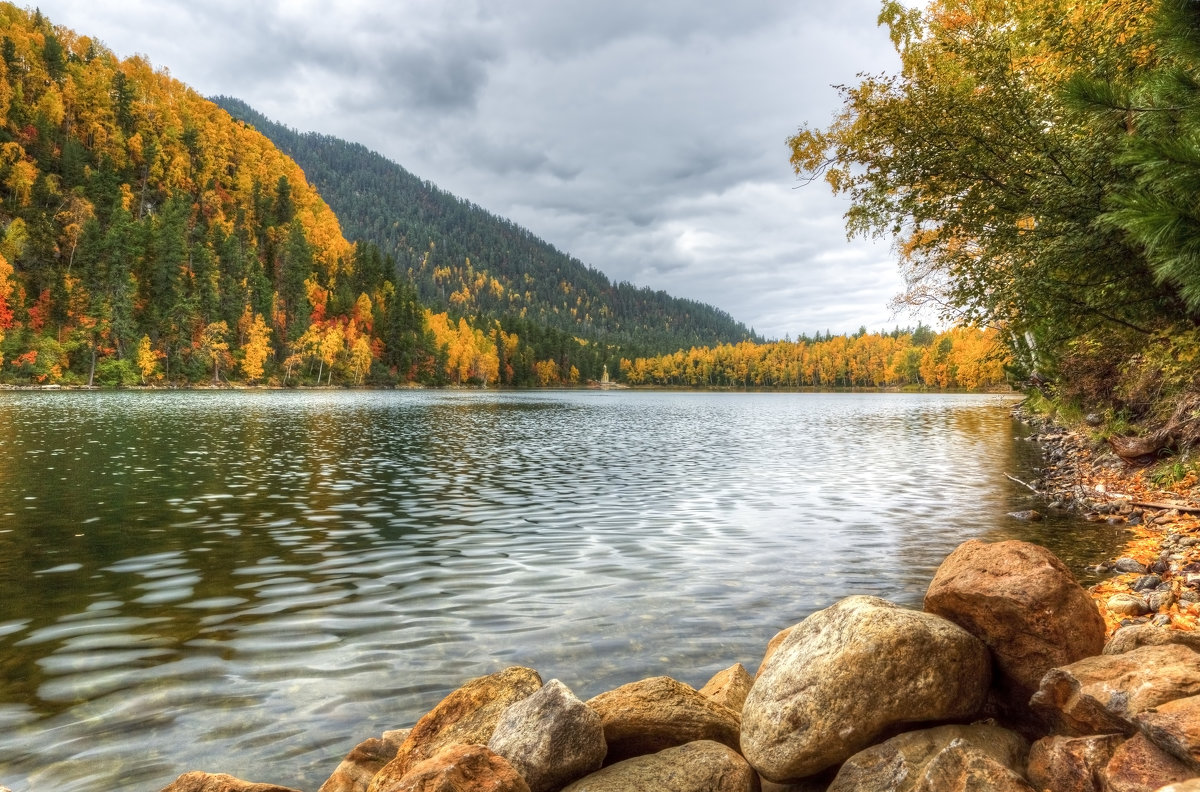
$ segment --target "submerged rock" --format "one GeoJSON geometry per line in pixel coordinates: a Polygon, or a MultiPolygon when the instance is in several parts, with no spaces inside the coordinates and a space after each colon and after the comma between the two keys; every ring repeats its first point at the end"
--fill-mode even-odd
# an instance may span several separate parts
{"type": "Polygon", "coordinates": [[[525,780],[532,792],[546,792],[557,789],[601,767],[606,754],[606,746],[601,718],[596,712],[581,701],[559,680],[551,680],[535,693],[509,707],[501,717],[488,744],[489,749],[506,759],[525,780]]]}
{"type": "Polygon", "coordinates": [[[737,750],[739,743],[739,720],[737,714],[728,708],[714,702],[686,684],[665,676],[659,676],[628,684],[597,696],[586,703],[600,715],[608,749],[607,764],[699,740],[714,740],[737,750]]]}
{"type": "Polygon", "coordinates": [[[562,792],[628,792],[632,790],[644,790],[656,792],[759,792],[759,783],[756,773],[735,750],[718,742],[703,740],[629,759],[609,766],[566,787],[562,792]]]}
{"type": "Polygon", "coordinates": [[[923,601],[926,610],[951,620],[984,642],[991,651],[997,667],[997,692],[1007,710],[1022,711],[1047,670],[1099,653],[1104,645],[1105,625],[1091,596],[1079,585],[1064,564],[1046,548],[1022,541],[983,542],[973,539],[959,546],[938,568],[923,601]]]}
{"type": "Polygon", "coordinates": [[[871,744],[881,734],[900,725],[968,717],[976,713],[984,702],[990,682],[990,663],[986,646],[962,629],[937,615],[907,609],[875,597],[853,596],[815,613],[794,628],[767,663],[751,689],[742,713],[741,747],[748,761],[767,779],[780,782],[802,778],[839,763],[871,744]]]}

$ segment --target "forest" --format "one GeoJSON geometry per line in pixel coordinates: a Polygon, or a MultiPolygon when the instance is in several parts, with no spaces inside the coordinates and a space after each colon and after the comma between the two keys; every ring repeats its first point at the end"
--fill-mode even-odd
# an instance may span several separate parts
{"type": "Polygon", "coordinates": [[[842,109],[825,125],[804,124],[789,141],[791,161],[802,182],[822,181],[849,200],[847,233],[892,240],[907,285],[897,304],[935,309],[946,323],[993,328],[1011,349],[1015,374],[1060,408],[1093,412],[1121,431],[1140,421],[1151,427],[1194,414],[1200,402],[1200,115],[1200,5],[1186,0],[935,0],[922,9],[886,0],[879,16],[900,58],[899,73],[861,76],[859,83],[840,87],[842,109]]]}
{"type": "Polygon", "coordinates": [[[891,333],[867,334],[864,328],[854,335],[829,336],[762,343],[745,342],[678,351],[672,354],[621,361],[621,375],[627,383],[700,388],[904,388],[984,390],[1009,387],[1009,350],[996,331],[960,327],[937,333],[922,324],[914,330],[896,330],[891,333]]]}
{"type": "Polygon", "coordinates": [[[615,372],[621,355],[662,352],[667,338],[710,343],[754,337],[742,325],[709,307],[610,282],[525,232],[427,184],[401,194],[394,227],[410,214],[453,217],[453,223],[410,227],[411,245],[381,236],[390,253],[368,240],[349,243],[335,214],[297,164],[265,137],[140,57],[119,60],[98,41],[53,23],[40,13],[4,3],[0,13],[0,382],[23,384],[111,385],[225,383],[378,385],[395,383],[562,384],[600,377],[605,365],[615,372]],[[511,272],[496,277],[456,252],[478,250],[480,262],[501,255],[527,269],[516,284],[511,272]],[[430,283],[449,297],[422,301],[417,287],[430,283]],[[533,292],[557,294],[553,306],[533,292]]]}

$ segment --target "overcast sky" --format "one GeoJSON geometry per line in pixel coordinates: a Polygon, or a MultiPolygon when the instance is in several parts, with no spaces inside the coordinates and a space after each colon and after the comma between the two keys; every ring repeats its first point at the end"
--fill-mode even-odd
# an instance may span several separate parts
{"type": "Polygon", "coordinates": [[[204,95],[227,94],[296,129],[334,135],[375,149],[417,175],[522,225],[610,277],[712,303],[771,338],[830,330],[836,333],[914,323],[917,316],[893,316],[887,304],[902,286],[887,243],[846,242],[841,216],[845,208],[821,182],[801,188],[789,167],[785,140],[805,120],[823,126],[839,105],[833,84],[853,82],[857,73],[896,70],[896,58],[884,31],[875,26],[879,0],[606,0],[586,3],[567,0],[126,0],[38,0],[50,21],[98,38],[120,57],[141,53],[204,95]]]}

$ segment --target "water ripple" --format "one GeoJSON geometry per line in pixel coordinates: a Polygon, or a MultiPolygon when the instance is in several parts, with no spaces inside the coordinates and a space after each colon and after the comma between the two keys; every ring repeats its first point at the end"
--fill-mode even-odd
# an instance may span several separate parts
{"type": "Polygon", "coordinates": [[[695,685],[735,661],[756,668],[764,644],[777,630],[853,591],[918,603],[929,574],[946,552],[970,535],[1044,540],[1078,567],[1121,538],[1114,529],[1091,525],[1090,544],[1068,541],[1062,524],[1014,525],[1003,514],[1028,505],[1027,494],[1002,477],[1036,463],[1036,450],[1014,437],[1005,399],[957,396],[812,394],[242,392],[0,394],[0,446],[9,462],[0,476],[0,779],[13,790],[153,789],[198,766],[301,788],[316,788],[357,739],[411,723],[450,687],[508,664],[531,665],[586,697],[642,676],[669,673],[695,685]]]}

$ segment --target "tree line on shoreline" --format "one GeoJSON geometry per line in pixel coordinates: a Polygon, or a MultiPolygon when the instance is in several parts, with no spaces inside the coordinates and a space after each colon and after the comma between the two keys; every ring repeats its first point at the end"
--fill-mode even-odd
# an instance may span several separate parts
{"type": "Polygon", "coordinates": [[[924,388],[982,390],[1008,385],[1009,351],[996,331],[961,327],[937,333],[920,324],[917,329],[871,334],[861,331],[854,335],[831,336],[755,344],[750,342],[692,349],[649,358],[621,359],[621,375],[627,383],[693,387],[778,388],[920,387],[924,388]]]}

